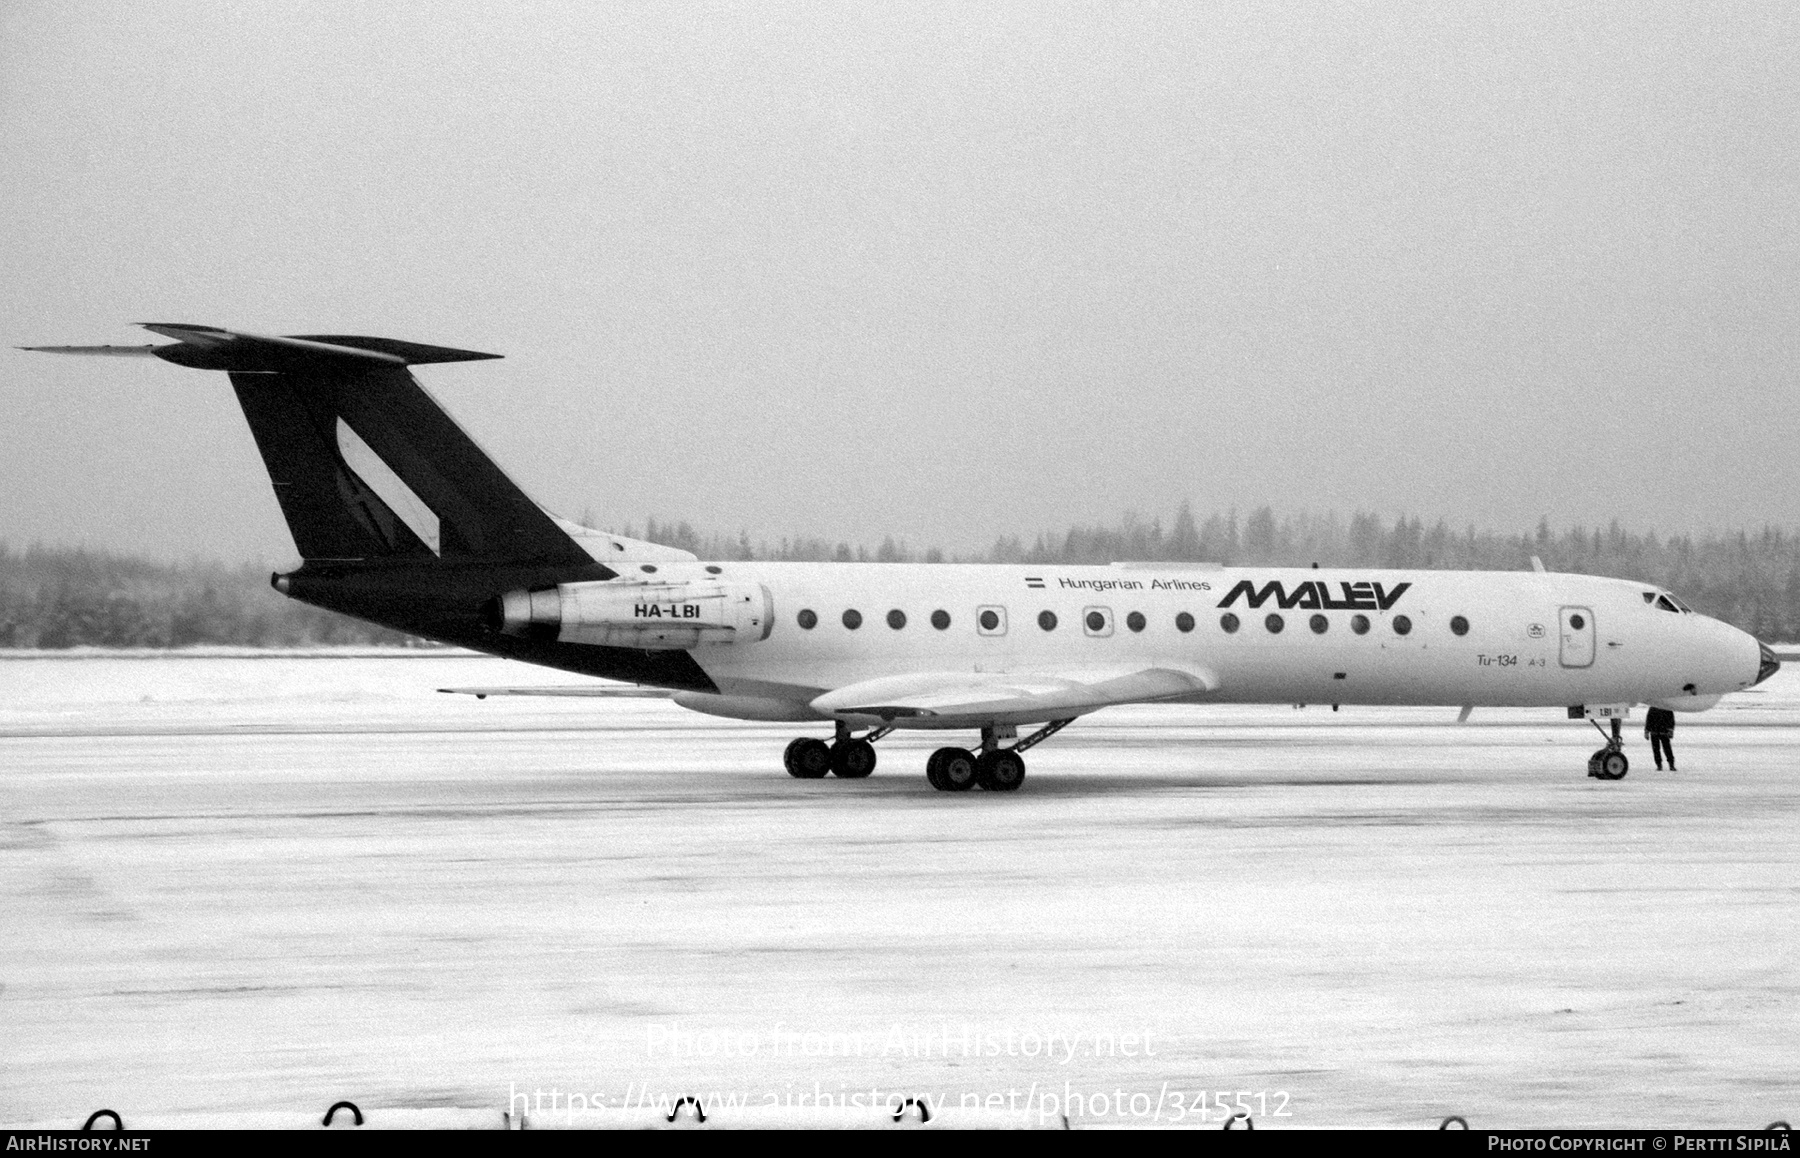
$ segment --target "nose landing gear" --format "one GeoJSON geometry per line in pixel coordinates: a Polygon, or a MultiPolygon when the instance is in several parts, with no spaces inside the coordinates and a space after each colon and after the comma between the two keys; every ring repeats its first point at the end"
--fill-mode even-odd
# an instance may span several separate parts
{"type": "Polygon", "coordinates": [[[1611,721],[1610,735],[1595,721],[1590,721],[1606,740],[1606,746],[1595,752],[1588,761],[1588,777],[1605,780],[1618,780],[1625,777],[1629,769],[1629,761],[1623,750],[1622,721],[1615,716],[1611,721]]]}

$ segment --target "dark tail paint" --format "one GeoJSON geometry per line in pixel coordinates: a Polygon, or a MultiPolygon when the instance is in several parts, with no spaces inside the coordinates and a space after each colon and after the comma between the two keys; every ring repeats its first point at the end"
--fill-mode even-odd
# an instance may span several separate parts
{"type": "Polygon", "coordinates": [[[397,556],[423,558],[434,554],[356,473],[340,453],[337,424],[342,421],[439,517],[441,555],[446,559],[579,567],[593,564],[589,556],[507,477],[424,391],[403,366],[285,372],[232,372],[230,377],[302,557],[308,560],[362,560],[397,556]]]}
{"type": "MultiPolygon", "coordinates": [[[[156,324],[145,327],[178,341],[142,351],[181,366],[227,371],[304,564],[294,572],[273,577],[276,589],[297,600],[420,636],[566,670],[682,689],[718,690],[688,653],[584,646],[503,635],[483,623],[482,606],[503,591],[617,577],[588,554],[487,457],[407,371],[407,365],[493,358],[498,356],[361,336],[266,337],[191,325],[156,324]],[[353,467],[340,450],[339,423],[356,435],[439,520],[435,552],[353,467]]],[[[64,353],[119,352],[113,348],[64,348],[64,353]]]]}

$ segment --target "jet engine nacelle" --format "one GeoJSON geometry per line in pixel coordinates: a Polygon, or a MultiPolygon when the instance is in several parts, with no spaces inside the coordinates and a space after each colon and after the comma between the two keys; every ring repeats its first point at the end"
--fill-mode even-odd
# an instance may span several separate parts
{"type": "Polygon", "coordinates": [[[764,585],[706,582],[626,582],[608,580],[561,584],[550,588],[511,591],[490,600],[483,610],[489,626],[506,634],[544,638],[566,643],[651,650],[686,650],[702,645],[747,643],[767,639],[773,625],[772,597],[764,585]]]}

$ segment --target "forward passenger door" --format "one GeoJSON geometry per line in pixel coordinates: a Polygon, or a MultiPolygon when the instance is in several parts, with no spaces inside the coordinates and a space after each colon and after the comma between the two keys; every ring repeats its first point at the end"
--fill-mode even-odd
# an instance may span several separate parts
{"type": "Polygon", "coordinates": [[[1566,668],[1586,668],[1593,664],[1596,652],[1596,636],[1593,613],[1590,608],[1566,606],[1560,609],[1560,664],[1566,668]]]}

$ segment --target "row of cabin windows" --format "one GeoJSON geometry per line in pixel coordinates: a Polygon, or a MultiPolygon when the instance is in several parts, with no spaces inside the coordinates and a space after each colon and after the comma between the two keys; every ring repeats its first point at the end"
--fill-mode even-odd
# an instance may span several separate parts
{"type": "MultiPolygon", "coordinates": [[[[1669,593],[1642,592],[1644,601],[1662,610],[1679,613],[1692,611],[1669,593]]],[[[894,608],[886,615],[887,625],[896,630],[903,629],[908,621],[905,612],[894,608]]],[[[1100,632],[1106,629],[1105,615],[1091,610],[1085,619],[1090,632],[1100,632]]],[[[952,623],[948,612],[940,609],[933,612],[929,620],[937,630],[947,630],[952,623]]],[[[1045,609],[1037,616],[1040,627],[1046,631],[1053,631],[1059,622],[1054,612],[1045,609]]],[[[1309,625],[1314,634],[1324,634],[1330,629],[1327,616],[1316,614],[1309,618],[1309,625]]],[[[1135,633],[1145,629],[1147,622],[1142,613],[1134,611],[1126,616],[1127,627],[1135,633]]],[[[1368,633],[1371,625],[1367,616],[1358,613],[1351,618],[1351,629],[1359,635],[1368,633]]],[[[999,616],[991,610],[984,610],[979,618],[983,630],[994,631],[999,625],[999,616]]],[[[1470,625],[1465,617],[1458,615],[1449,620],[1452,632],[1460,637],[1467,634],[1470,625]]],[[[1412,626],[1409,616],[1399,615],[1392,621],[1395,633],[1403,636],[1410,633],[1412,626]]],[[[1280,614],[1265,616],[1267,631],[1277,634],[1284,630],[1285,620],[1280,614]]],[[[1176,626],[1184,633],[1192,631],[1195,623],[1192,614],[1183,611],[1176,616],[1176,626]]],[[[852,631],[862,624],[861,612],[851,609],[844,612],[842,622],[852,631]]],[[[1222,630],[1234,634],[1240,627],[1239,617],[1227,612],[1220,620],[1222,630]]],[[[816,626],[817,615],[808,608],[796,616],[800,626],[809,630],[816,626]]],[[[723,570],[717,565],[707,565],[704,571],[717,576],[723,570]]],[[[639,568],[646,573],[655,573],[659,568],[646,563],[639,568]]],[[[1573,625],[1579,630],[1582,625],[1578,617],[1573,625]]]]}
{"type": "MultiPolygon", "coordinates": [[[[1085,626],[1090,633],[1105,633],[1109,627],[1107,616],[1097,609],[1085,613],[1085,626]]],[[[1001,626],[1000,614],[992,609],[982,609],[977,616],[982,631],[993,632],[1001,626]]],[[[1313,634],[1325,635],[1331,627],[1330,617],[1315,613],[1306,621],[1313,634]]],[[[1357,635],[1367,634],[1373,626],[1370,617],[1359,613],[1350,617],[1350,628],[1357,635]]],[[[1395,615],[1390,622],[1394,634],[1405,636],[1411,633],[1414,624],[1407,615],[1395,615]]],[[[1270,634],[1280,634],[1286,627],[1285,618],[1276,612],[1264,616],[1264,626],[1270,634]]],[[[1037,624],[1045,632],[1054,631],[1060,622],[1056,613],[1046,609],[1037,616],[1037,624]]],[[[857,609],[846,609],[840,619],[846,629],[856,630],[863,624],[863,616],[857,609]]],[[[1126,625],[1133,633],[1142,632],[1147,627],[1147,619],[1141,612],[1131,611],[1125,618],[1126,625]]],[[[1227,612],[1220,617],[1220,628],[1228,634],[1236,633],[1242,625],[1238,614],[1227,612]]],[[[812,609],[802,609],[795,618],[801,629],[810,630],[817,626],[818,616],[812,609]]],[[[893,609],[887,612],[886,621],[891,630],[906,628],[908,618],[904,611],[893,609]]],[[[941,608],[932,612],[929,621],[939,631],[947,630],[952,622],[950,614],[941,608]]],[[[1184,611],[1175,616],[1175,626],[1183,633],[1193,632],[1196,624],[1194,616],[1184,611]]],[[[1449,625],[1453,634],[1464,637],[1471,628],[1466,617],[1458,615],[1451,618],[1449,625]]]]}

